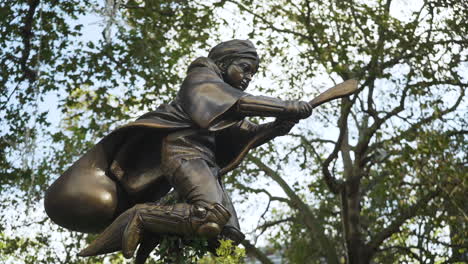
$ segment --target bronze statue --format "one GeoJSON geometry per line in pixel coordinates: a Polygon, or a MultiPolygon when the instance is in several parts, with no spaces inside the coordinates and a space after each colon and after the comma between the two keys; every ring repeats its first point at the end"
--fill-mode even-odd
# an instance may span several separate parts
{"type": "Polygon", "coordinates": [[[174,101],[142,116],[135,121],[114,131],[104,138],[75,163],[48,189],[45,199],[46,212],[55,223],[68,229],[83,232],[102,232],[94,242],[79,254],[83,256],[97,255],[121,250],[126,258],[132,257],[138,245],[137,262],[143,263],[162,235],[175,235],[183,237],[203,237],[213,242],[222,237],[230,239],[239,244],[244,238],[240,228],[235,210],[220,178],[220,169],[222,174],[236,166],[248,150],[244,147],[256,147],[274,138],[288,133],[298,120],[309,117],[315,105],[300,101],[284,101],[271,97],[250,95],[244,91],[259,67],[259,58],[253,44],[247,40],[232,40],[214,46],[207,57],[199,57],[189,65],[187,74],[174,101]],[[158,203],[173,187],[180,202],[170,205],[158,203]],[[250,116],[277,117],[275,122],[258,125],[246,120],[250,116]]]}

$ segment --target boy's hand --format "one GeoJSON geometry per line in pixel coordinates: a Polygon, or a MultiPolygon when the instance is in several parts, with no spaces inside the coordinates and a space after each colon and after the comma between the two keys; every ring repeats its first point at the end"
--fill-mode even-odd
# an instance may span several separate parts
{"type": "Polygon", "coordinates": [[[302,101],[286,101],[286,111],[290,113],[295,119],[304,119],[310,116],[312,112],[313,107],[308,102],[302,101]]]}

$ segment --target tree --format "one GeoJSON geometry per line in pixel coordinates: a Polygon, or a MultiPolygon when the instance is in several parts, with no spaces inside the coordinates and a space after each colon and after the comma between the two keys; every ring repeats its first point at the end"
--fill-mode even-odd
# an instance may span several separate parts
{"type": "Polygon", "coordinates": [[[412,262],[425,263],[444,262],[449,263],[466,261],[467,238],[468,230],[464,223],[454,227],[451,223],[467,222],[467,207],[460,201],[467,190],[466,163],[466,118],[463,107],[466,111],[467,66],[467,5],[462,1],[421,1],[416,9],[401,17],[405,10],[397,10],[396,3],[391,1],[226,1],[225,5],[235,6],[255,26],[250,35],[273,60],[290,70],[274,79],[294,93],[304,90],[304,84],[317,82],[320,76],[335,83],[354,77],[360,81],[358,93],[327,108],[320,108],[313,114],[315,122],[308,122],[285,144],[286,154],[276,152],[278,144],[259,150],[239,172],[248,175],[243,182],[231,181],[246,194],[261,193],[284,209],[269,217],[257,228],[260,234],[273,227],[271,239],[274,245],[283,249],[292,263],[381,263],[412,262]],[[249,177],[266,178],[276,183],[285,193],[286,197],[274,195],[269,191],[272,187],[254,187],[249,177]],[[296,166],[299,175],[291,175],[291,166],[296,166]],[[320,123],[326,126],[314,130],[320,123]]]}
{"type": "MultiPolygon", "coordinates": [[[[25,0],[0,2],[0,88],[0,196],[3,212],[0,216],[0,260],[30,263],[99,263],[102,259],[76,259],[75,254],[90,237],[57,229],[41,214],[25,217],[24,212],[42,211],[40,198],[48,184],[97,140],[112,129],[156,105],[171,99],[187,65],[198,49],[207,50],[214,43],[213,28],[232,26],[234,22],[215,15],[228,8],[245,19],[238,27],[253,26],[248,38],[256,42],[264,65],[259,74],[271,81],[266,88],[257,88],[263,93],[299,98],[311,97],[327,86],[353,77],[360,81],[359,92],[353,96],[317,109],[311,119],[301,123],[291,135],[252,152],[240,168],[227,176],[229,186],[246,204],[253,195],[262,195],[270,201],[254,236],[265,234],[273,248],[284,254],[291,263],[345,263],[443,262],[450,263],[466,261],[468,229],[466,225],[468,210],[464,202],[467,189],[466,164],[466,123],[467,51],[467,5],[462,1],[425,0],[418,4],[418,10],[396,10],[397,3],[390,1],[275,1],[225,0],[213,2],[193,1],[86,1],[25,0]],[[84,32],[93,26],[85,19],[96,12],[104,28],[102,34],[91,40],[82,38],[84,32]]],[[[256,248],[251,237],[243,245],[263,263],[271,262],[262,250],[256,248]]],[[[111,261],[122,261],[121,255],[113,255],[111,261]]]]}
{"type": "Polygon", "coordinates": [[[195,50],[207,47],[208,38],[214,35],[209,31],[217,24],[213,17],[213,6],[189,1],[83,1],[24,0],[0,2],[0,124],[0,192],[2,211],[0,218],[0,260],[30,263],[79,263],[87,260],[77,260],[75,255],[89,237],[59,229],[62,233],[62,239],[57,241],[58,234],[49,231],[58,229],[47,218],[43,212],[42,200],[45,189],[56,178],[103,134],[132,118],[136,117],[137,113],[151,108],[171,98],[195,50]],[[96,19],[105,29],[90,39],[86,30],[91,30],[96,19]],[[33,217],[24,215],[35,211],[42,213],[33,217]]]}

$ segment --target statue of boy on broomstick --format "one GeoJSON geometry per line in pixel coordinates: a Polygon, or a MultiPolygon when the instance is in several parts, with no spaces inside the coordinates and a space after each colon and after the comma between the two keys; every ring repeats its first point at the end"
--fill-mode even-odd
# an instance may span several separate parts
{"type": "Polygon", "coordinates": [[[325,102],[351,94],[356,88],[356,81],[350,80],[330,89],[309,103],[301,101],[287,101],[265,96],[255,96],[244,92],[259,66],[259,58],[253,44],[247,40],[231,40],[215,46],[206,57],[200,57],[191,63],[176,98],[169,104],[160,106],[154,111],[145,114],[136,120],[111,132],[77,161],[50,186],[45,196],[45,209],[50,218],[59,225],[74,231],[102,233],[86,248],[80,252],[80,256],[90,256],[119,251],[127,258],[131,258],[139,245],[136,262],[142,264],[164,235],[173,235],[188,238],[205,238],[214,246],[220,238],[231,239],[236,245],[244,239],[233,204],[225,190],[220,176],[235,168],[242,160],[249,150],[277,137],[287,134],[297,122],[310,116],[313,108],[325,102]],[[274,122],[258,125],[245,119],[252,116],[277,117],[274,122]],[[169,205],[158,202],[172,190],[177,194],[179,202],[169,205]]]}

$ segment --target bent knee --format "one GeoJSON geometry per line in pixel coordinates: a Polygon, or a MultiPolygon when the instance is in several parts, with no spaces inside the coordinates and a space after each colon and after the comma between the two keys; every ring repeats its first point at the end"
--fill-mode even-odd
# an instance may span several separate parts
{"type": "Polygon", "coordinates": [[[78,184],[63,179],[59,179],[47,190],[44,202],[46,212],[51,219],[57,224],[71,230],[83,232],[98,232],[108,225],[112,220],[116,213],[118,201],[117,192],[115,183],[111,182],[104,184],[101,182],[89,182],[78,184]]]}

